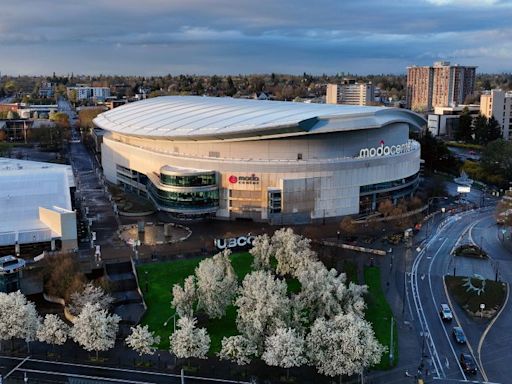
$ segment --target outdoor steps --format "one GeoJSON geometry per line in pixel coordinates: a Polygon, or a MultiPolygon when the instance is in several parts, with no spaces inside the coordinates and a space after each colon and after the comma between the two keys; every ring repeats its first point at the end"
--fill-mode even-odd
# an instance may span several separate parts
{"type": "Polygon", "coordinates": [[[143,301],[142,300],[137,290],[133,290],[131,291],[113,292],[112,295],[113,296],[115,300],[114,302],[114,306],[117,306],[125,304],[137,303],[141,303],[143,301]]]}

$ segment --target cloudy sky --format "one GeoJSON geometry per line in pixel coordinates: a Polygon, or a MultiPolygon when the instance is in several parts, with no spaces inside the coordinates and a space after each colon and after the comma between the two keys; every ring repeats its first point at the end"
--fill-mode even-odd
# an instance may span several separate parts
{"type": "Polygon", "coordinates": [[[0,71],[4,74],[64,74],[72,72],[86,74],[136,74],[147,75],[170,74],[287,73],[404,73],[408,64],[426,65],[436,60],[448,60],[456,63],[479,66],[478,72],[512,72],[512,0],[215,0],[0,0],[0,71]]]}

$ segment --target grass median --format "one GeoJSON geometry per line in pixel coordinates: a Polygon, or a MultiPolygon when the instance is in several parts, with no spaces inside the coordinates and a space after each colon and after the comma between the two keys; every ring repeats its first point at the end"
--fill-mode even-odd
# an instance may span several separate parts
{"type": "Polygon", "coordinates": [[[379,364],[376,365],[375,368],[385,370],[397,365],[398,358],[397,326],[388,302],[385,297],[381,284],[380,268],[376,267],[364,267],[364,273],[365,283],[368,287],[367,308],[365,316],[367,320],[371,322],[376,336],[379,342],[383,345],[387,347],[388,351],[382,358],[379,364]],[[391,337],[393,339],[391,346],[391,337]],[[391,350],[394,353],[391,355],[391,350]]]}

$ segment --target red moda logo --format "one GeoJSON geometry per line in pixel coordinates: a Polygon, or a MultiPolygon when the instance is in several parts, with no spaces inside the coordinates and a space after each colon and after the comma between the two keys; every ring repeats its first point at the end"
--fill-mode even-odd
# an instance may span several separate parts
{"type": "Polygon", "coordinates": [[[384,145],[385,144],[383,139],[382,141],[381,139],[380,144],[380,145],[384,145]]]}
{"type": "Polygon", "coordinates": [[[232,175],[230,177],[229,175],[228,181],[232,184],[233,184],[237,183],[238,179],[236,176],[232,175]]]}

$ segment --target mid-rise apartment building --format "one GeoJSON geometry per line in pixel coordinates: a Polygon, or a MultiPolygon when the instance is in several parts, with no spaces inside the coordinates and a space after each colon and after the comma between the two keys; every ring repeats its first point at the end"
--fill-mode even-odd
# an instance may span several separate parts
{"type": "Polygon", "coordinates": [[[511,140],[511,134],[510,130],[512,125],[512,92],[506,92],[498,89],[496,90],[487,91],[481,95],[480,102],[480,113],[488,118],[494,117],[500,125],[502,133],[502,137],[506,140],[511,140]]]}
{"type": "Polygon", "coordinates": [[[432,110],[436,107],[444,107],[463,104],[467,96],[471,95],[474,91],[476,71],[476,66],[468,66],[452,65],[448,62],[437,62],[432,66],[412,66],[407,68],[407,108],[417,111],[427,112],[432,110]]]}
{"type": "Polygon", "coordinates": [[[109,97],[110,97],[110,87],[93,87],[81,84],[77,84],[77,86],[73,87],[67,87],[67,94],[69,98],[71,98],[72,92],[76,92],[76,101],[83,100],[87,100],[92,99],[99,100],[103,101],[109,97]]]}
{"type": "Polygon", "coordinates": [[[326,94],[326,104],[335,104],[358,105],[363,106],[370,105],[374,102],[375,92],[375,88],[373,84],[369,83],[359,83],[352,79],[344,79],[343,84],[328,84],[326,94]]]}

